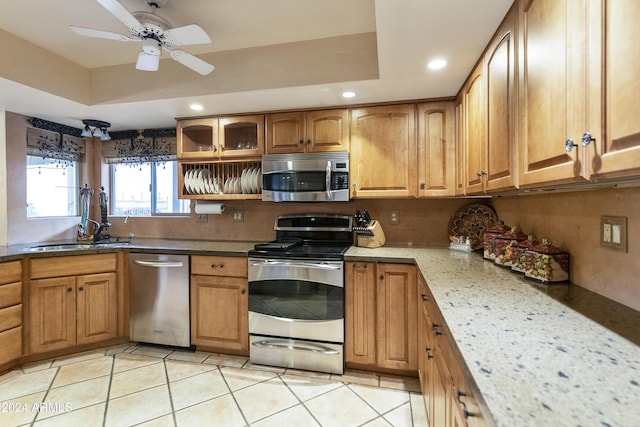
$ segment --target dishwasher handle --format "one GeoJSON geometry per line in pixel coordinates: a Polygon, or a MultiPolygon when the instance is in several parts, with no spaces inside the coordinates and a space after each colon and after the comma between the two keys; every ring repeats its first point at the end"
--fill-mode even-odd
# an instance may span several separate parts
{"type": "Polygon", "coordinates": [[[159,268],[163,268],[167,267],[168,268],[183,267],[184,263],[181,261],[150,261],[138,260],[134,260],[135,264],[147,267],[159,268]]]}

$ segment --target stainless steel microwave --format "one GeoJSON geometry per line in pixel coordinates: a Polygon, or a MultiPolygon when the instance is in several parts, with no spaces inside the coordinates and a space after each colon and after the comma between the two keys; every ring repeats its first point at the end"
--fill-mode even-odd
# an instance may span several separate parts
{"type": "Polygon", "coordinates": [[[262,200],[278,202],[308,202],[349,201],[349,152],[332,152],[329,153],[270,154],[262,156],[262,200]]]}

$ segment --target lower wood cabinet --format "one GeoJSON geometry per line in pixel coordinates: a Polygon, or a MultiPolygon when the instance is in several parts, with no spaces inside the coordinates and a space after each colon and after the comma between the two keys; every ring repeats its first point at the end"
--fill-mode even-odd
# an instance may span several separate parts
{"type": "Polygon", "coordinates": [[[31,354],[62,349],[78,345],[95,343],[117,337],[118,315],[118,277],[116,271],[116,254],[103,254],[35,259],[31,260],[31,279],[29,285],[29,341],[31,354]],[[64,271],[67,275],[47,278],[50,275],[58,275],[64,271]],[[94,270],[93,274],[75,274],[80,273],[89,273],[94,270]]]}
{"type": "Polygon", "coordinates": [[[11,363],[16,361],[22,354],[22,265],[21,261],[13,261],[0,264],[0,350],[0,367],[6,366],[10,367],[11,363]]]}
{"type": "Polygon", "coordinates": [[[414,265],[401,264],[346,262],[345,297],[345,344],[346,362],[350,367],[366,369],[379,369],[415,373],[418,367],[417,358],[416,269],[414,265]]]}
{"type": "Polygon", "coordinates": [[[419,332],[418,371],[429,426],[442,427],[477,426],[484,426],[485,423],[475,398],[464,375],[460,360],[455,356],[452,345],[449,340],[448,331],[427,285],[421,275],[418,280],[419,303],[418,301],[419,332]]]}
{"type": "Polygon", "coordinates": [[[192,344],[209,348],[230,351],[240,354],[248,354],[248,294],[247,257],[227,257],[191,256],[191,340],[192,344]]]}

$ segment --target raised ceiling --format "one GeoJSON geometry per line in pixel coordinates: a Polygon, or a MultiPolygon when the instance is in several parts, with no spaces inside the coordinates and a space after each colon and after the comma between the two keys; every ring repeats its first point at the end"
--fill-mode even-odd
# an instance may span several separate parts
{"type": "MultiPolygon", "coordinates": [[[[169,59],[162,59],[159,72],[135,71],[135,61],[141,48],[139,43],[102,40],[80,37],[69,30],[70,24],[126,34],[128,29],[95,0],[43,0],[21,1],[0,0],[2,11],[0,18],[0,53],[5,59],[0,62],[0,109],[80,127],[82,118],[95,118],[112,122],[114,130],[175,126],[175,117],[329,106],[348,104],[454,96],[514,0],[171,0],[157,12],[176,26],[198,23],[212,37],[211,45],[184,46],[186,50],[214,64],[217,69],[207,76],[201,76],[169,59]],[[448,58],[449,66],[437,72],[427,70],[426,61],[439,56],[448,58]],[[193,113],[188,107],[193,101],[204,105],[203,112],[193,113]],[[345,90],[357,92],[356,99],[345,100],[339,95],[345,90]]],[[[150,10],[143,0],[120,0],[129,11],[150,10]]]]}

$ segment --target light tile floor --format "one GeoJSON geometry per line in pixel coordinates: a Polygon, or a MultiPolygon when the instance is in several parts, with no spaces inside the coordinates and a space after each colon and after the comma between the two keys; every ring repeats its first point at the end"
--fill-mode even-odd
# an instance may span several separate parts
{"type": "Polygon", "coordinates": [[[131,426],[289,426],[426,426],[427,422],[417,379],[379,376],[369,373],[349,371],[341,376],[254,365],[247,358],[200,352],[191,352],[146,346],[122,345],[24,366],[0,377],[0,426],[131,426]]]}

